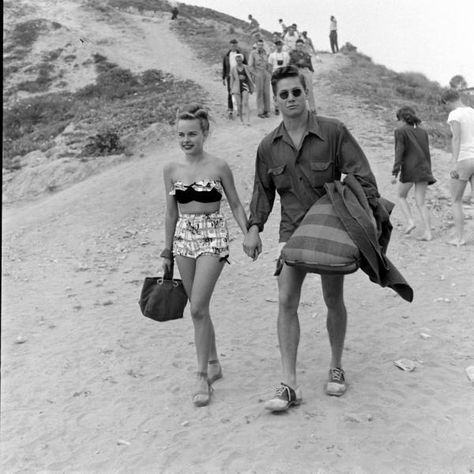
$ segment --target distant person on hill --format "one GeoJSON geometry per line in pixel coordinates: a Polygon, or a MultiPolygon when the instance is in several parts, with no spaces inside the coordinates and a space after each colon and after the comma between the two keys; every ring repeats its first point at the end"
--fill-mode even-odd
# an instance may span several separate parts
{"type": "Polygon", "coordinates": [[[258,21],[250,14],[248,15],[249,25],[249,31],[251,35],[255,37],[256,33],[260,33],[260,26],[258,21]]]}
{"type": "Polygon", "coordinates": [[[273,53],[276,49],[276,41],[281,40],[281,34],[278,32],[273,32],[272,35],[271,43],[269,47],[269,51],[266,52],[273,53]]]}
{"type": "Polygon", "coordinates": [[[398,193],[400,206],[407,223],[405,234],[411,233],[416,226],[407,199],[408,192],[414,185],[416,205],[424,226],[424,232],[421,239],[427,241],[432,240],[429,212],[425,204],[425,197],[427,186],[437,182],[432,175],[428,133],[420,125],[421,121],[416,115],[414,110],[407,106],[399,109],[396,114],[397,120],[402,121],[403,125],[395,130],[395,159],[392,174],[392,183],[396,184],[398,175],[400,175],[398,193]]]}
{"type": "Polygon", "coordinates": [[[231,71],[231,88],[233,96],[235,100],[237,110],[237,114],[240,118],[241,123],[250,126],[249,94],[252,94],[255,88],[248,66],[243,63],[244,58],[242,54],[236,54],[236,66],[233,67],[231,71]]]}
{"type": "Polygon", "coordinates": [[[304,42],[305,50],[308,54],[312,55],[316,55],[316,51],[312,41],[310,37],[307,36],[307,31],[303,31],[301,35],[301,38],[304,42]]]}
{"type": "Polygon", "coordinates": [[[278,21],[282,29],[282,35],[285,35],[287,31],[287,29],[288,29],[283,20],[284,19],[279,19],[278,21]]]}
{"type": "Polygon", "coordinates": [[[268,62],[268,55],[264,48],[264,43],[262,39],[257,41],[257,49],[251,51],[248,64],[254,79],[256,90],[256,95],[258,118],[268,118],[270,110],[270,71],[269,73],[270,66],[268,62]]]}
{"type": "MultiPolygon", "coordinates": [[[[276,50],[270,53],[268,61],[271,67],[271,73],[272,73],[279,68],[288,66],[290,60],[290,56],[287,51],[283,51],[283,43],[281,39],[276,39],[275,44],[276,50]]],[[[279,116],[278,102],[274,99],[275,114],[279,116]]]]}
{"type": "MultiPolygon", "coordinates": [[[[308,110],[306,98],[306,85],[304,77],[296,67],[290,66],[278,69],[272,75],[272,89],[282,117],[282,123],[262,140],[257,151],[253,192],[250,206],[249,229],[243,244],[245,253],[254,260],[262,251],[262,243],[259,235],[271,214],[277,192],[280,198],[281,214],[279,245],[280,250],[296,229],[308,210],[325,192],[324,184],[340,179],[342,173],[354,176],[361,185],[370,205],[377,205],[379,195],[375,179],[367,159],[360,147],[345,126],[337,120],[318,116],[308,110]]],[[[299,267],[286,265],[280,257],[276,269],[279,296],[277,328],[282,366],[281,384],[273,397],[265,403],[265,409],[275,412],[284,411],[301,402],[302,395],[297,383],[296,365],[300,333],[298,314],[302,286],[307,272],[299,267]]],[[[345,374],[342,365],[342,359],[347,321],[347,315],[343,297],[344,275],[321,275],[322,292],[327,311],[327,327],[331,351],[329,375],[325,389],[329,396],[342,396],[346,390],[345,374]]]]}
{"type": "Polygon", "coordinates": [[[339,52],[338,42],[337,25],[336,17],[332,16],[330,18],[330,32],[329,36],[330,40],[330,44],[331,50],[333,54],[339,52]]]}
{"type": "Polygon", "coordinates": [[[229,235],[225,218],[220,212],[221,197],[226,196],[235,219],[245,236],[247,232],[247,218],[235,187],[233,175],[226,161],[218,157],[211,155],[204,150],[204,145],[209,133],[209,119],[207,111],[198,105],[191,105],[184,108],[178,115],[177,128],[179,145],[184,155],[184,161],[173,161],[164,167],[164,183],[166,191],[165,248],[161,254],[163,270],[168,272],[175,258],[189,300],[192,319],[194,327],[194,337],[197,356],[197,375],[193,390],[192,399],[194,406],[203,406],[209,403],[212,389],[211,384],[222,377],[222,371],[217,352],[214,328],[209,311],[211,297],[215,286],[229,255],[229,235]]]}
{"type": "Polygon", "coordinates": [[[228,118],[233,119],[233,104],[231,82],[231,72],[232,68],[236,66],[236,57],[239,53],[243,55],[243,63],[247,64],[245,56],[238,46],[238,42],[235,38],[230,41],[230,48],[223,57],[222,66],[222,76],[223,84],[227,86],[228,95],[227,100],[227,108],[228,118]]]}
{"type": "Polygon", "coordinates": [[[171,11],[172,14],[171,19],[174,20],[178,18],[179,11],[177,7],[178,6],[174,6],[171,11]]]}
{"type": "Polygon", "coordinates": [[[304,40],[300,38],[296,42],[296,46],[294,50],[290,51],[290,59],[289,64],[297,67],[302,75],[304,76],[307,88],[307,97],[309,105],[310,112],[316,112],[316,107],[315,103],[313,85],[312,78],[312,74],[314,71],[310,54],[306,53],[304,49],[304,40]]]}
{"type": "Polygon", "coordinates": [[[288,28],[286,33],[283,38],[287,51],[290,52],[294,49],[296,48],[296,43],[299,38],[299,35],[296,29],[296,25],[292,23],[288,28]]]}
{"type": "Polygon", "coordinates": [[[462,100],[459,92],[453,89],[450,89],[442,94],[441,100],[447,107],[450,112],[447,121],[450,126],[452,133],[452,163],[450,175],[451,179],[451,187],[452,209],[455,227],[455,238],[447,243],[458,246],[465,245],[464,232],[464,217],[462,199],[468,180],[471,186],[471,192],[474,186],[474,109],[465,105],[462,100]]]}

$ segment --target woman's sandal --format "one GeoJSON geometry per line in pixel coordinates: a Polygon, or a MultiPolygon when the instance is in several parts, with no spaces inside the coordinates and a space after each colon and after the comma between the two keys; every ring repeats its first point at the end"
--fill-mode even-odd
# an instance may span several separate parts
{"type": "Polygon", "coordinates": [[[197,407],[202,407],[208,405],[210,401],[211,394],[212,388],[207,378],[207,373],[200,372],[196,375],[201,379],[206,380],[207,384],[207,390],[201,390],[193,393],[192,398],[193,404],[197,407]]]}
{"type": "Polygon", "coordinates": [[[208,383],[211,384],[220,379],[223,377],[222,369],[219,360],[212,360],[208,361],[208,375],[209,373],[208,383]]]}

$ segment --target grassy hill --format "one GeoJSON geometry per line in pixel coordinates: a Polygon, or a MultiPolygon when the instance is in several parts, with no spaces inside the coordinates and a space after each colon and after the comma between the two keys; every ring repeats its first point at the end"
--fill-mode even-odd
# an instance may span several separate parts
{"type": "MultiPolygon", "coordinates": [[[[5,1],[6,22],[4,48],[4,154],[3,169],[14,171],[28,164],[25,159],[31,151],[40,150],[60,158],[66,156],[79,160],[85,157],[127,152],[134,153],[134,138],[153,124],[160,123],[166,126],[174,124],[176,104],[197,100],[209,101],[208,93],[193,81],[179,79],[172,74],[158,69],[145,70],[139,73],[120,66],[97,52],[81,58],[78,50],[71,50],[71,43],[57,44],[55,49],[36,51],[41,38],[67,31],[67,25],[42,18],[38,8],[36,18],[33,4],[25,0],[20,2],[5,1]],[[87,72],[90,81],[78,88],[71,88],[67,78],[67,66],[75,73],[87,72]],[[50,151],[66,133],[65,147],[55,154],[50,151]]],[[[435,146],[445,147],[448,141],[449,133],[445,122],[445,112],[438,103],[442,88],[419,73],[396,73],[381,65],[374,64],[368,57],[356,51],[347,49],[344,53],[350,60],[350,65],[327,75],[334,93],[361,98],[367,105],[367,110],[378,115],[392,127],[395,110],[405,104],[413,105],[423,120],[435,146]]],[[[181,4],[179,19],[170,26],[181,40],[189,45],[206,68],[213,68],[218,75],[223,52],[227,50],[230,37],[237,37],[242,47],[250,49],[253,40],[248,34],[246,22],[210,9],[181,4]]],[[[116,11],[130,11],[146,16],[169,15],[170,5],[164,0],[108,0],[101,3],[77,0],[92,14],[96,15],[107,26],[117,20],[116,11]]],[[[271,33],[263,32],[268,39],[271,33]]]]}

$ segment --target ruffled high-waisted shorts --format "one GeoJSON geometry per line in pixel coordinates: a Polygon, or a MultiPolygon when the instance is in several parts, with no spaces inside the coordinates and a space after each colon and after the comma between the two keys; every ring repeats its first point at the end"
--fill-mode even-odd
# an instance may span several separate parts
{"type": "Polygon", "coordinates": [[[177,222],[173,242],[173,252],[174,256],[183,256],[193,258],[197,258],[202,255],[210,255],[215,256],[222,260],[227,260],[229,253],[229,234],[226,219],[218,212],[208,214],[181,214],[177,222]]]}

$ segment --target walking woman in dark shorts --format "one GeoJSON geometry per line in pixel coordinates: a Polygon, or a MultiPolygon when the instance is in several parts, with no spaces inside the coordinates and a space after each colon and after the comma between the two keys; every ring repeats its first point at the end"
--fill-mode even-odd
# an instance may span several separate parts
{"type": "Polygon", "coordinates": [[[225,194],[235,219],[245,236],[247,232],[247,218],[234,184],[233,174],[225,161],[204,151],[204,145],[209,133],[209,120],[207,111],[198,105],[189,105],[178,116],[177,128],[179,145],[184,154],[184,161],[176,160],[164,166],[164,181],[166,193],[165,248],[161,255],[163,259],[163,271],[169,268],[175,258],[185,289],[190,301],[190,308],[194,327],[195,343],[197,355],[197,374],[192,397],[194,405],[203,406],[209,403],[212,389],[211,384],[223,376],[217,353],[214,328],[209,311],[210,301],[214,288],[229,254],[229,238],[226,220],[220,212],[221,199],[225,194]]]}
{"type": "Polygon", "coordinates": [[[398,120],[405,123],[395,130],[395,159],[392,172],[393,178],[391,183],[395,184],[399,175],[399,181],[398,193],[400,206],[407,223],[404,234],[409,234],[416,227],[407,198],[408,193],[413,186],[415,187],[415,197],[416,205],[425,229],[420,239],[428,241],[432,240],[429,212],[425,204],[425,197],[427,186],[437,182],[432,175],[428,133],[420,125],[421,121],[411,107],[406,106],[399,109],[396,114],[398,120]]]}

